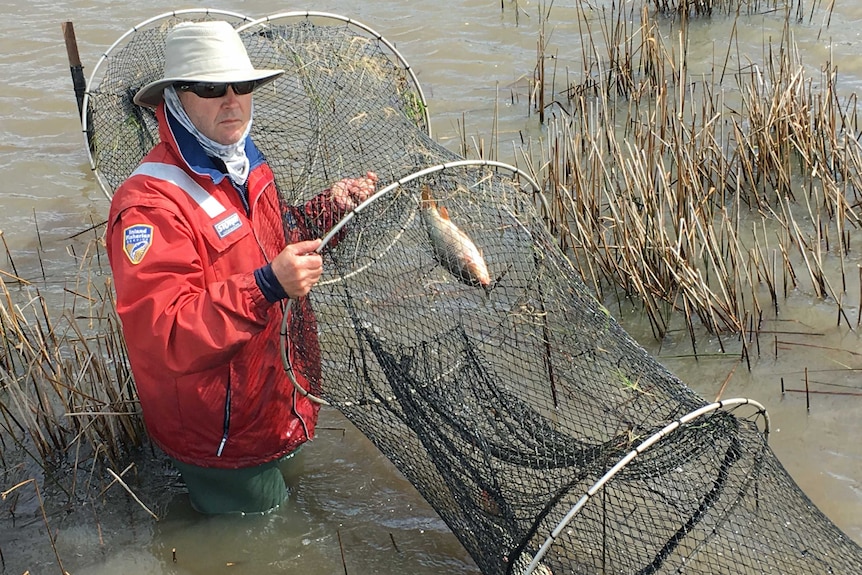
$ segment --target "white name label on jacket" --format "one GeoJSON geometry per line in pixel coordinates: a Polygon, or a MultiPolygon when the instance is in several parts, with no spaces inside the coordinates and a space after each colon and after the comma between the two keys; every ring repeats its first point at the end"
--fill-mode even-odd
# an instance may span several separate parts
{"type": "Polygon", "coordinates": [[[231,233],[241,228],[242,222],[238,214],[235,212],[226,218],[218,222],[214,226],[215,230],[220,238],[224,238],[231,233]]]}

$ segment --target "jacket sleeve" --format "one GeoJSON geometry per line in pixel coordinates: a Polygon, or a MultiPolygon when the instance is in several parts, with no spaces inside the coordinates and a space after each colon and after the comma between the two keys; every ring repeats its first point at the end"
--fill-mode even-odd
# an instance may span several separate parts
{"type": "Polygon", "coordinates": [[[264,327],[272,304],[267,301],[255,282],[253,267],[220,280],[207,282],[207,273],[188,225],[166,208],[149,206],[132,206],[115,215],[108,228],[107,249],[116,285],[117,309],[123,324],[128,346],[133,347],[138,357],[146,357],[153,369],[162,369],[176,376],[213,368],[228,362],[239,349],[264,327]],[[130,226],[152,226],[150,245],[137,264],[124,251],[124,230],[130,226]]]}

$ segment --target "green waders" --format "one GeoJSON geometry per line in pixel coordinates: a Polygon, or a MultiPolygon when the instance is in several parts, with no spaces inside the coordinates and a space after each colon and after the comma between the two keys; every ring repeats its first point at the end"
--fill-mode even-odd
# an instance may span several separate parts
{"type": "Polygon", "coordinates": [[[288,492],[282,470],[298,452],[300,448],[279,459],[256,467],[233,469],[205,468],[184,463],[171,459],[174,465],[180,473],[187,487],[192,507],[198,512],[208,514],[245,513],[260,513],[269,511],[279,506],[287,498],[288,492]]]}

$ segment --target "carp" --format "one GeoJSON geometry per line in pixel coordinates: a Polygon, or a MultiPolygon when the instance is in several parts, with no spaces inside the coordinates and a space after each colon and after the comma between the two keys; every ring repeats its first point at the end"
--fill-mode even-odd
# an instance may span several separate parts
{"type": "Polygon", "coordinates": [[[486,263],[481,252],[469,237],[452,222],[445,206],[438,207],[431,194],[430,188],[426,185],[422,187],[420,212],[427,229],[435,259],[454,276],[467,285],[487,289],[492,283],[486,263]]]}

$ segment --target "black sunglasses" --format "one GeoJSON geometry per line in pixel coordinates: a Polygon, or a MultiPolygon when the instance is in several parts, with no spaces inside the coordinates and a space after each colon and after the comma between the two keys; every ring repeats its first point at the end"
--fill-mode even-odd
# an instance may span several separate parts
{"type": "Polygon", "coordinates": [[[236,95],[246,95],[251,93],[260,85],[260,81],[256,80],[242,82],[224,83],[192,82],[182,82],[174,83],[174,88],[178,91],[192,92],[199,97],[207,99],[218,98],[223,97],[226,93],[229,85],[236,95]]]}

